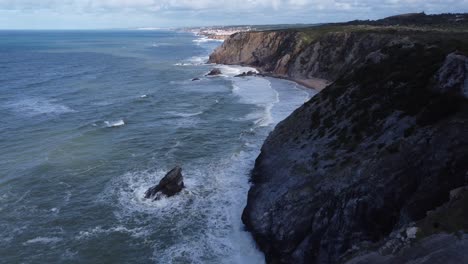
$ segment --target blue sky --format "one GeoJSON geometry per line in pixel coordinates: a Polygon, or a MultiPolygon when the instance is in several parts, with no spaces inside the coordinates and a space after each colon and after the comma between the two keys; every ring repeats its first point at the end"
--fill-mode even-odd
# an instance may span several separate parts
{"type": "Polygon", "coordinates": [[[243,0],[120,0],[0,0],[0,29],[92,29],[115,28],[168,27],[216,25],[265,24],[334,22],[361,19],[375,19],[402,13],[425,11],[427,13],[468,12],[468,0],[243,0]]]}

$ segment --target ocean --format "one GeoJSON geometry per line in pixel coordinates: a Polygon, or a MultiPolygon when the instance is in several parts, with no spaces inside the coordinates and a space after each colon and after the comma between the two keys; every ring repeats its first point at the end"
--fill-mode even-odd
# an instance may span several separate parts
{"type": "Polygon", "coordinates": [[[268,78],[234,76],[250,68],[220,65],[223,75],[215,77],[204,77],[215,66],[206,64],[208,56],[221,42],[198,37],[190,33],[172,31],[122,30],[118,31],[0,31],[0,263],[264,263],[263,254],[257,250],[250,234],[244,230],[240,217],[247,198],[250,171],[265,139],[274,126],[311,97],[315,92],[288,81],[268,78]],[[155,201],[144,199],[144,193],[176,165],[182,166],[186,188],[176,196],[155,201]]]}

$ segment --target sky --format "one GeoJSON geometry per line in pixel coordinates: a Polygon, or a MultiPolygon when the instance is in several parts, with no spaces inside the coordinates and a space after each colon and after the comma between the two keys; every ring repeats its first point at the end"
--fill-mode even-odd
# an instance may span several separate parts
{"type": "Polygon", "coordinates": [[[398,14],[414,12],[425,12],[429,14],[440,13],[459,13],[468,12],[468,0],[242,0],[115,0],[0,0],[0,29],[98,29],[121,28],[137,28],[146,27],[159,28],[222,25],[273,24],[340,22],[358,19],[377,19],[398,14]]]}

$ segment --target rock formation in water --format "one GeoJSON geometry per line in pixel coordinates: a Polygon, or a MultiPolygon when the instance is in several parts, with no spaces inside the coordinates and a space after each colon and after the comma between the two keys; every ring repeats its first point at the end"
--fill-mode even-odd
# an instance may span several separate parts
{"type": "Polygon", "coordinates": [[[265,255],[268,263],[346,263],[430,263],[442,259],[447,263],[468,263],[468,193],[465,187],[468,183],[468,15],[427,16],[422,14],[391,18],[400,22],[409,19],[426,21],[422,25],[412,24],[399,27],[387,22],[352,23],[336,25],[327,25],[309,29],[243,33],[235,34],[211,55],[210,62],[254,66],[262,71],[290,77],[327,79],[333,83],[279,124],[265,141],[252,174],[252,185],[242,219],[265,255]],[[431,24],[432,18],[439,22],[431,24]],[[457,192],[456,198],[450,193],[457,192]]]}
{"type": "Polygon", "coordinates": [[[253,71],[249,71],[247,72],[243,72],[240,74],[233,76],[236,77],[242,77],[253,76],[257,76],[257,73],[253,71]]]}
{"type": "Polygon", "coordinates": [[[145,193],[145,198],[150,199],[154,199],[156,200],[160,198],[159,194],[163,194],[169,197],[173,196],[181,191],[184,187],[184,185],[182,173],[182,169],[178,166],[176,166],[163,177],[157,185],[148,189],[145,193]]]}
{"type": "Polygon", "coordinates": [[[211,70],[206,76],[214,76],[221,75],[222,73],[220,69],[219,68],[215,68],[211,70]]]}

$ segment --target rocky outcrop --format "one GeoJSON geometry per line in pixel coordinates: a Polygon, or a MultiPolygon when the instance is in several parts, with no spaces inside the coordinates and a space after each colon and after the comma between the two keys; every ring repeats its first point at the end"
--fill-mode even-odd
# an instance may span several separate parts
{"type": "Polygon", "coordinates": [[[279,71],[279,70],[276,64],[281,58],[289,53],[294,53],[297,48],[296,33],[282,32],[241,32],[233,35],[228,39],[210,55],[209,62],[223,64],[234,64],[255,66],[261,68],[266,71],[279,71]]]}
{"type": "MultiPolygon", "coordinates": [[[[451,190],[468,184],[468,105],[466,95],[466,57],[463,52],[453,53],[456,49],[468,45],[468,34],[438,34],[406,32],[398,34],[373,30],[366,32],[361,30],[320,33],[311,40],[306,38],[303,32],[286,31],[242,33],[234,35],[212,54],[210,62],[255,66],[265,72],[304,78],[316,77],[330,80],[334,82],[279,124],[264,143],[252,174],[252,185],[242,219],[265,255],[268,263],[337,263],[351,261],[355,258],[397,235],[400,230],[407,230],[428,217],[428,212],[448,202],[451,190]]],[[[416,260],[409,252],[421,252],[428,245],[435,245],[442,241],[449,243],[440,250],[453,250],[466,247],[466,226],[457,226],[461,236],[441,235],[436,232],[421,238],[419,244],[406,244],[397,251],[416,260]]],[[[468,253],[460,253],[448,262],[466,258],[468,253]]],[[[384,263],[393,256],[383,257],[374,263],[384,263]]],[[[418,229],[410,229],[409,234],[419,236],[418,229]]]]}
{"type": "Polygon", "coordinates": [[[182,170],[178,165],[170,171],[160,180],[159,184],[153,187],[148,189],[145,193],[145,198],[150,199],[156,200],[161,198],[160,193],[168,197],[173,196],[181,191],[184,187],[182,172],[181,174],[182,170]]]}
{"type": "Polygon", "coordinates": [[[221,75],[222,73],[220,69],[219,68],[215,68],[211,70],[206,76],[214,76],[221,75]]]}
{"type": "Polygon", "coordinates": [[[233,77],[243,77],[252,76],[256,76],[260,74],[256,74],[258,73],[253,71],[249,71],[247,72],[242,72],[242,73],[235,76],[233,77]]]}
{"type": "Polygon", "coordinates": [[[453,234],[439,233],[441,234],[436,234],[419,241],[410,247],[401,250],[398,255],[383,255],[376,252],[370,253],[363,256],[356,257],[345,263],[348,264],[367,264],[371,263],[380,264],[411,263],[423,264],[440,263],[443,259],[443,263],[450,264],[468,263],[468,238],[468,234],[462,234],[459,236],[453,234]]]}
{"type": "Polygon", "coordinates": [[[223,45],[216,49],[210,57],[209,63],[249,65],[256,67],[265,73],[269,73],[280,76],[301,79],[318,78],[333,81],[343,73],[352,70],[355,65],[364,61],[369,53],[377,50],[391,40],[404,41],[393,36],[382,34],[365,34],[357,32],[333,32],[316,37],[311,43],[306,33],[300,32],[289,32],[276,31],[272,32],[248,32],[238,33],[225,41],[223,45]]]}
{"type": "Polygon", "coordinates": [[[438,84],[435,87],[439,92],[444,93],[451,93],[458,94],[468,99],[468,60],[466,56],[460,54],[452,53],[446,59],[443,65],[439,70],[436,76],[436,80],[438,84]]]}
{"type": "Polygon", "coordinates": [[[394,232],[386,239],[378,245],[365,249],[361,249],[359,253],[350,252],[351,256],[346,264],[387,263],[438,263],[439,260],[443,259],[445,263],[468,263],[468,234],[465,232],[468,228],[468,187],[464,186],[451,191],[450,194],[450,201],[435,210],[429,211],[424,219],[415,223],[405,230],[399,230],[394,232]]]}

